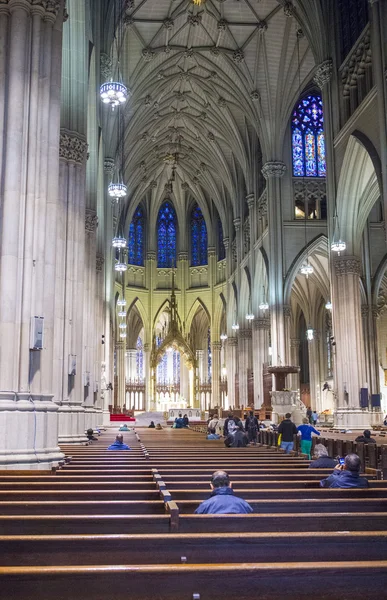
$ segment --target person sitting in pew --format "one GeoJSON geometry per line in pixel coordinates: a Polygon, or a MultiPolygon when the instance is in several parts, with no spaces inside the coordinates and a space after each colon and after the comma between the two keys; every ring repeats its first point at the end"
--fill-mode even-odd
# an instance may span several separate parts
{"type": "Polygon", "coordinates": [[[162,430],[163,428],[160,423],[157,423],[155,429],[158,430],[162,430]]]}
{"type": "Polygon", "coordinates": [[[332,474],[326,479],[320,481],[320,486],[330,488],[364,488],[369,487],[369,483],[367,479],[360,476],[361,463],[360,458],[357,454],[348,454],[345,458],[344,465],[340,464],[336,466],[332,474]]]}
{"type": "Polygon", "coordinates": [[[217,440],[221,438],[221,436],[220,435],[216,433],[216,429],[210,429],[206,439],[209,440],[217,440]]]}
{"type": "Polygon", "coordinates": [[[178,429],[184,428],[185,427],[183,418],[182,413],[179,413],[179,416],[176,418],[172,427],[178,429]]]}
{"type": "Polygon", "coordinates": [[[87,437],[89,441],[98,441],[98,438],[94,436],[94,430],[91,428],[89,428],[86,433],[87,433],[87,437]]]}
{"type": "Polygon", "coordinates": [[[148,427],[149,428],[155,428],[155,425],[153,421],[151,421],[148,427]]]}
{"type": "Polygon", "coordinates": [[[309,468],[334,468],[338,465],[337,461],[329,456],[327,448],[322,444],[316,444],[314,451],[313,458],[314,460],[310,463],[309,468]]]}
{"type": "Polygon", "coordinates": [[[123,443],[123,436],[124,435],[120,434],[116,436],[116,438],[115,442],[108,447],[107,450],[131,450],[131,448],[127,445],[123,443]]]}
{"type": "Polygon", "coordinates": [[[357,442],[367,444],[371,443],[372,444],[376,444],[376,440],[372,438],[371,437],[371,431],[369,430],[364,430],[363,435],[364,436],[359,436],[354,440],[357,442]]]}
{"type": "Polygon", "coordinates": [[[130,431],[130,430],[127,425],[128,424],[126,424],[122,425],[119,429],[119,431],[130,431]]]}
{"type": "Polygon", "coordinates": [[[212,492],[211,497],[201,503],[195,511],[195,514],[247,514],[253,512],[252,507],[243,499],[234,495],[234,494],[228,473],[224,471],[217,471],[213,473],[210,484],[212,492]]]}

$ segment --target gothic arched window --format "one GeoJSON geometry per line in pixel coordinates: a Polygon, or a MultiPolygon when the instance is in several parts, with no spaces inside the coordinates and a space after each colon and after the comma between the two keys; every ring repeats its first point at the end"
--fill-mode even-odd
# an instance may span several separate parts
{"type": "Polygon", "coordinates": [[[144,262],[144,217],[142,208],[138,207],[135,212],[129,228],[128,251],[128,263],[134,265],[143,266],[144,262]]]}
{"type": "Polygon", "coordinates": [[[176,214],[173,206],[169,201],[165,201],[161,207],[159,212],[157,224],[158,263],[158,267],[165,268],[170,268],[175,266],[176,262],[176,235],[177,231],[176,222],[176,214]]]}
{"type": "Polygon", "coordinates": [[[325,143],[323,125],[323,109],[321,96],[314,94],[305,96],[299,103],[293,112],[292,119],[292,145],[293,167],[293,176],[298,177],[326,177],[325,143]]]}
{"type": "Polygon", "coordinates": [[[192,253],[191,262],[192,266],[206,265],[208,263],[207,254],[207,230],[205,220],[200,208],[196,203],[191,213],[191,249],[192,253]]]}
{"type": "Polygon", "coordinates": [[[225,259],[225,250],[223,233],[223,229],[221,220],[218,216],[218,259],[219,261],[225,259]]]}

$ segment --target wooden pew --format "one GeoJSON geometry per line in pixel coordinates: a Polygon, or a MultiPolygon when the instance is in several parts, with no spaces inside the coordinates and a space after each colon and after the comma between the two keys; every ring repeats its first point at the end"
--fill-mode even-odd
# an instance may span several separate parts
{"type": "Polygon", "coordinates": [[[301,562],[341,560],[343,556],[356,556],[356,560],[383,560],[386,556],[387,531],[363,532],[294,532],[290,537],[288,533],[260,532],[169,534],[167,540],[164,534],[154,533],[140,534],[94,535],[27,535],[0,536],[0,553],[2,557],[2,566],[64,566],[69,564],[69,557],[74,557],[78,565],[157,564],[162,556],[163,563],[218,563],[222,562],[237,563],[249,562],[253,556],[255,561],[274,562],[292,561],[301,562]]]}
{"type": "Polygon", "coordinates": [[[139,600],[153,600],[158,597],[164,600],[178,600],[196,598],[210,598],[214,600],[224,600],[226,586],[228,599],[246,600],[255,597],[258,591],[261,600],[303,600],[310,599],[311,590],[319,590],[318,595],[324,600],[350,599],[363,600],[365,589],[369,598],[382,598],[385,591],[385,577],[387,561],[317,562],[246,563],[202,564],[194,565],[182,564],[91,566],[33,567],[0,567],[0,584],[4,597],[9,597],[13,600],[77,600],[86,594],[96,600],[111,600],[121,596],[135,598],[139,600]]]}

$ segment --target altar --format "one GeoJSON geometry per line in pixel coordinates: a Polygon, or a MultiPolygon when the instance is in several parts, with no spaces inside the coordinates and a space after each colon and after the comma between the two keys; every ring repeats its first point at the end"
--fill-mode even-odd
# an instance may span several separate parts
{"type": "Polygon", "coordinates": [[[181,409],[169,408],[167,412],[167,417],[166,419],[168,423],[173,422],[179,417],[179,414],[186,414],[190,422],[194,423],[197,422],[204,421],[208,419],[208,412],[203,413],[200,409],[181,409]]]}

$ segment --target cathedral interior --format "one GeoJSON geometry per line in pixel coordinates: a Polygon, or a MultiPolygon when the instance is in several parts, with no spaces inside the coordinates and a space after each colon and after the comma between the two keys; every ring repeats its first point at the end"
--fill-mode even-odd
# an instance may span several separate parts
{"type": "Polygon", "coordinates": [[[0,464],[2,468],[50,468],[62,457],[58,444],[83,444],[87,428],[109,423],[114,414],[197,410],[202,420],[212,411],[253,407],[263,419],[281,420],[287,408],[302,416],[308,406],[319,413],[321,421],[342,428],[361,429],[382,424],[387,408],[387,109],[387,2],[378,0],[0,0],[0,464]]]}

